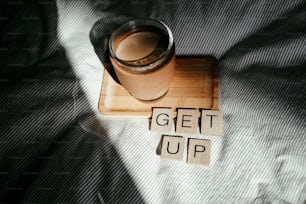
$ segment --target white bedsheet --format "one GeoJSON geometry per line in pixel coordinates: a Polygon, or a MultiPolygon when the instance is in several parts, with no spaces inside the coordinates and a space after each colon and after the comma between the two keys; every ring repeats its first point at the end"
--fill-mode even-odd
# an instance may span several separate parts
{"type": "MultiPolygon", "coordinates": [[[[301,33],[282,39],[281,32],[290,32],[290,28],[276,31],[286,25],[274,25],[277,18],[286,17],[290,6],[282,11],[275,7],[260,8],[261,1],[245,7],[246,12],[234,19],[227,19],[225,14],[230,14],[217,9],[208,19],[186,14],[186,19],[182,14],[176,27],[172,27],[177,45],[177,54],[212,54],[219,59],[220,85],[220,110],[224,111],[225,136],[221,137],[197,134],[183,135],[186,140],[188,137],[208,139],[212,141],[212,160],[209,167],[186,164],[186,147],[183,161],[161,160],[155,152],[162,134],[149,132],[149,123],[147,119],[106,119],[98,112],[97,108],[103,73],[102,65],[96,56],[88,38],[90,28],[102,13],[96,13],[88,7],[74,4],[67,13],[67,7],[59,3],[60,22],[59,27],[62,42],[68,53],[75,72],[80,79],[91,106],[114,146],[118,151],[146,203],[306,203],[306,156],[305,67],[305,50],[301,45],[306,43],[306,33],[301,33]],[[253,8],[264,9],[263,13],[256,13],[257,18],[250,16],[253,8]],[[270,32],[271,37],[266,37],[270,32]]],[[[305,26],[305,22],[296,26],[305,26]]],[[[171,135],[178,135],[173,130],[171,135]]],[[[306,13],[302,11],[304,20],[306,13]]]]}

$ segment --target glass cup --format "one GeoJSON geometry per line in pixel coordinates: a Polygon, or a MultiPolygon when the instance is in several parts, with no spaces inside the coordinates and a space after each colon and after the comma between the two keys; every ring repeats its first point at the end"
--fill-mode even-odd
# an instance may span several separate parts
{"type": "Polygon", "coordinates": [[[163,23],[159,21],[151,19],[134,19],[136,20],[131,20],[121,26],[116,30],[112,34],[109,41],[109,45],[110,59],[117,77],[120,83],[131,95],[140,100],[148,101],[157,99],[165,95],[167,92],[175,72],[175,47],[171,30],[163,23]]]}

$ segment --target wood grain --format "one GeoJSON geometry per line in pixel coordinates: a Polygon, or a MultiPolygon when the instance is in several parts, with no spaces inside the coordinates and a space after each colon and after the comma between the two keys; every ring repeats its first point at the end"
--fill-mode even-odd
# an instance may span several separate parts
{"type": "Polygon", "coordinates": [[[176,108],[186,108],[207,109],[218,110],[218,66],[216,61],[213,57],[197,56],[195,57],[177,57],[176,62],[176,72],[173,80],[166,95],[160,99],[153,101],[146,102],[144,101],[140,101],[131,96],[123,87],[115,82],[108,73],[106,70],[104,73],[102,87],[98,107],[103,116],[122,117],[131,117],[150,118],[152,114],[152,107],[171,107],[174,111],[174,117],[176,117],[176,108]]]}

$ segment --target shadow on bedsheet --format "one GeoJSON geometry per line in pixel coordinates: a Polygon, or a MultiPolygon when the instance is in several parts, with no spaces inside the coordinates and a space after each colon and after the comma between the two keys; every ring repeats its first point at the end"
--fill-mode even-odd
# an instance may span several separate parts
{"type": "MultiPolygon", "coordinates": [[[[306,15],[305,10],[306,2],[302,2],[301,4],[293,8],[277,19],[273,19],[271,23],[264,24],[261,28],[247,36],[239,42],[233,45],[220,59],[220,70],[223,70],[222,75],[226,76],[227,93],[223,93],[222,99],[227,102],[227,106],[235,107],[243,117],[249,117],[244,119],[244,124],[237,125],[252,125],[255,130],[265,134],[262,142],[271,145],[276,145],[280,140],[290,146],[294,146],[292,138],[295,138],[299,144],[304,144],[303,139],[305,134],[306,86],[306,69],[305,50],[304,46],[306,38],[306,26],[302,22],[306,22],[306,15]],[[231,98],[236,98],[232,101],[238,101],[241,103],[237,104],[231,102],[231,98]]],[[[224,147],[228,146],[229,137],[224,137],[224,147]]],[[[229,124],[234,121],[229,114],[226,122],[229,124]]],[[[226,149],[223,149],[222,157],[226,154],[226,149]]]]}
{"type": "MultiPolygon", "coordinates": [[[[220,59],[220,66],[230,67],[226,71],[228,75],[242,85],[243,89],[237,85],[236,90],[237,97],[243,97],[245,100],[247,95],[253,93],[255,98],[261,99],[256,102],[249,102],[249,105],[253,107],[257,111],[261,110],[263,115],[267,113],[276,115],[270,117],[280,117],[285,111],[287,115],[292,115],[297,123],[303,124],[305,115],[302,110],[306,108],[305,98],[306,92],[305,85],[306,70],[305,68],[306,64],[304,43],[306,39],[306,26],[301,23],[306,21],[306,15],[305,10],[306,2],[302,2],[300,5],[286,12],[283,16],[273,20],[273,22],[264,25],[259,29],[237,43],[224,54],[220,59]],[[278,107],[278,111],[270,112],[278,107]]],[[[282,117],[285,121],[289,116],[282,117]]]]}
{"type": "Polygon", "coordinates": [[[55,202],[89,203],[103,201],[107,203],[120,203],[131,202],[142,203],[142,199],[133,181],[105,132],[89,108],[90,107],[77,79],[76,79],[63,51],[60,50],[46,61],[32,67],[32,73],[24,78],[20,74],[18,82],[12,83],[1,92],[1,98],[6,97],[5,101],[1,100],[1,107],[5,106],[4,113],[2,111],[1,122],[1,156],[0,165],[1,191],[0,198],[1,202],[15,203],[24,202],[44,203],[45,201],[55,202]],[[92,128],[97,131],[91,132],[92,128]]]}
{"type": "Polygon", "coordinates": [[[105,132],[89,108],[90,107],[78,81],[75,77],[63,51],[59,50],[56,54],[45,61],[32,67],[32,74],[24,78],[21,75],[17,83],[12,83],[1,92],[1,98],[6,97],[5,101],[1,100],[1,107],[5,106],[1,119],[1,156],[0,165],[1,191],[0,198],[1,202],[15,203],[24,202],[44,203],[45,201],[54,202],[88,203],[99,202],[103,199],[105,203],[143,202],[138,190],[116,151],[105,132]],[[98,130],[91,133],[91,129],[98,130]]]}
{"type": "Polygon", "coordinates": [[[49,42],[44,37],[52,35],[52,29],[56,29],[56,24],[50,27],[45,21],[40,22],[38,17],[44,10],[40,6],[48,7],[47,13],[43,13],[47,19],[57,12],[52,9],[52,4],[41,4],[37,6],[35,2],[20,4],[10,4],[14,17],[6,26],[6,34],[2,39],[1,46],[8,49],[1,49],[9,52],[9,58],[1,57],[0,96],[0,203],[51,203],[55,202],[66,203],[138,203],[144,202],[133,180],[129,174],[120,157],[107,135],[90,109],[90,106],[77,78],[74,74],[63,49],[55,39],[49,42]],[[21,9],[23,14],[32,14],[27,18],[22,15],[18,16],[21,9]]]}

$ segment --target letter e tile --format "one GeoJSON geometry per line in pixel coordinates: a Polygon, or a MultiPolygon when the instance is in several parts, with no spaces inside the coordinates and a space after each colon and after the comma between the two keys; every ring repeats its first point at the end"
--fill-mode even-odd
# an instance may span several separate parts
{"type": "Polygon", "coordinates": [[[177,119],[176,130],[177,133],[189,133],[193,134],[197,132],[198,122],[198,115],[197,117],[198,110],[196,109],[178,109],[177,119]]]}

